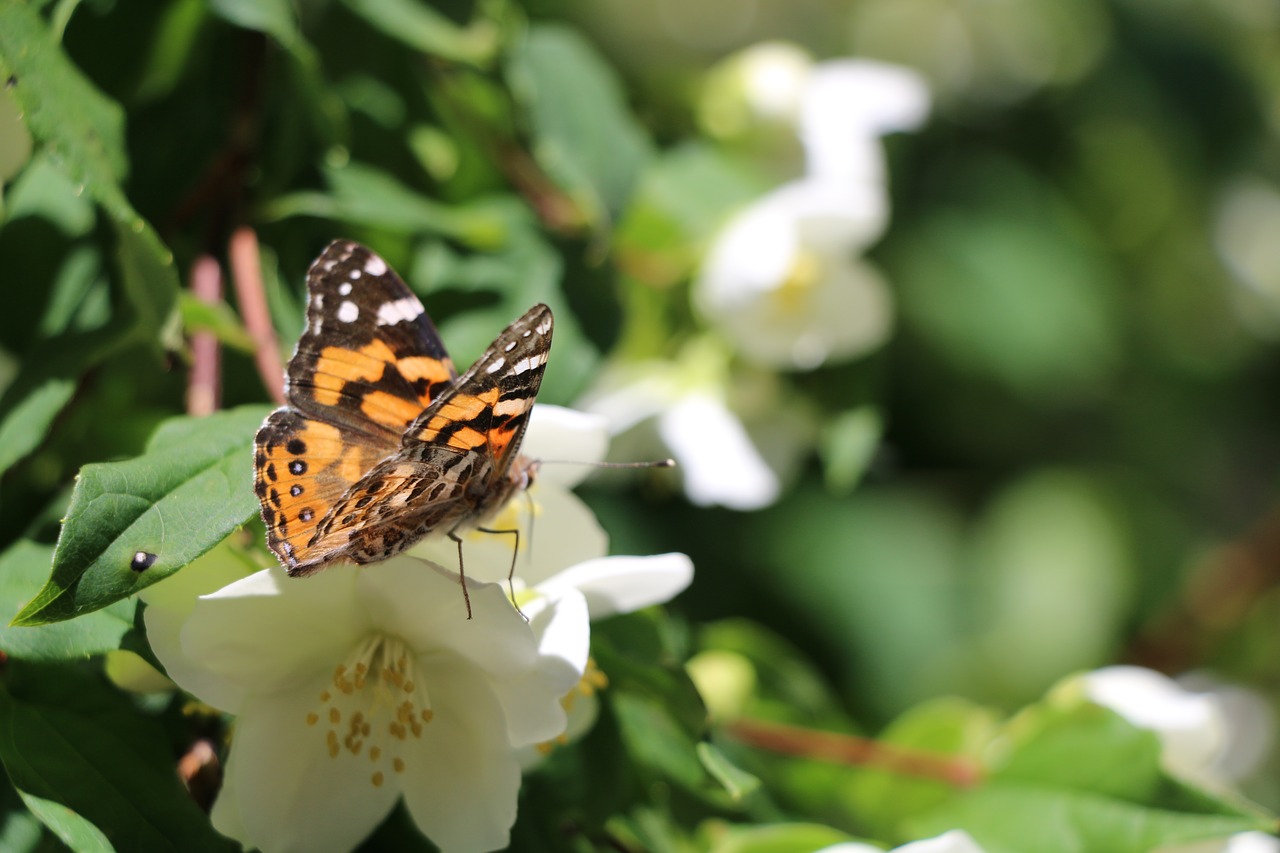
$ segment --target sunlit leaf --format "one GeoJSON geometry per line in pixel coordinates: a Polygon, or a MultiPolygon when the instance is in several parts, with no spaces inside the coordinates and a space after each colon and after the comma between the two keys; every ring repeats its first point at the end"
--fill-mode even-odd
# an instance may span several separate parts
{"type": "Polygon", "coordinates": [[[142,456],[122,462],[88,464],[80,472],[54,556],[52,577],[38,595],[15,618],[14,625],[37,625],[71,618],[104,607],[170,575],[213,547],[253,514],[258,504],[252,490],[251,449],[253,436],[269,408],[248,406],[202,418],[178,417],[161,425],[142,456]]]}

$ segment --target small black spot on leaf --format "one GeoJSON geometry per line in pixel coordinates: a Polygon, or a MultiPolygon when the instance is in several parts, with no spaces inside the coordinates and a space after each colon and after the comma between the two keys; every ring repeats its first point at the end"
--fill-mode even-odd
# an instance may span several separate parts
{"type": "Polygon", "coordinates": [[[149,568],[156,562],[157,558],[156,554],[143,551],[137,551],[133,556],[129,567],[136,572],[142,572],[149,568]]]}

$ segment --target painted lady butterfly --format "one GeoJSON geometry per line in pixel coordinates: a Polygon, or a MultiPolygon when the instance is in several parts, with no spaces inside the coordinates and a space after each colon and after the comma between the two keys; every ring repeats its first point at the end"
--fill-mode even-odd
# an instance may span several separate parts
{"type": "Polygon", "coordinates": [[[431,532],[445,532],[461,544],[456,532],[479,526],[532,481],[535,463],[517,452],[540,384],[552,338],[553,316],[548,306],[538,304],[509,326],[460,378],[421,302],[379,256],[353,241],[335,241],[313,262],[307,277],[309,296],[305,329],[287,368],[286,406],[269,415],[255,438],[255,483],[270,547],[291,576],[306,576],[337,562],[372,563],[400,553],[431,532]]]}

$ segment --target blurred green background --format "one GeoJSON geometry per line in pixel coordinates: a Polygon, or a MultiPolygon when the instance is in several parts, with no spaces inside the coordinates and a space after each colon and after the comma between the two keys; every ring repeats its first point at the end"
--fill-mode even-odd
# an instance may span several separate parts
{"type": "MultiPolygon", "coordinates": [[[[766,41],[793,41],[817,59],[876,58],[919,70],[933,91],[933,111],[921,130],[887,137],[891,224],[868,254],[890,281],[897,315],[888,344],[865,357],[808,371],[730,370],[768,385],[763,406],[800,411],[807,427],[780,500],[757,513],[692,506],[674,477],[612,477],[583,489],[621,554],[685,550],[698,566],[695,585],[674,604],[691,648],[728,646],[729,619],[747,618],[812,660],[859,727],[871,732],[927,697],[954,694],[1007,710],[1031,701],[1065,674],[1123,660],[1175,674],[1202,670],[1280,698],[1280,515],[1276,505],[1280,439],[1280,5],[1268,0],[609,0],[452,3],[63,0],[42,5],[72,60],[124,113],[121,158],[111,158],[113,115],[84,115],[117,183],[172,253],[181,279],[201,252],[223,258],[232,227],[251,225],[261,241],[273,316],[286,347],[299,331],[305,266],[331,237],[369,242],[421,292],[458,362],[468,363],[505,323],[540,298],[557,308],[557,342],[541,400],[572,405],[606,363],[675,358],[701,332],[687,290],[707,242],[733,211],[799,172],[799,147],[776,134],[708,126],[708,80],[738,51],[766,41]],[[867,422],[883,428],[873,452],[863,453],[867,422]]],[[[0,540],[53,540],[78,466],[137,454],[158,420],[183,410],[185,358],[159,319],[142,338],[105,334],[149,303],[116,259],[128,244],[109,203],[50,166],[48,150],[6,166],[0,248],[0,416],[31,446],[0,446],[0,540]]],[[[186,311],[186,329],[221,329],[225,406],[266,399],[234,314],[221,325],[186,311]]],[[[1272,759],[1245,787],[1269,807],[1280,807],[1280,765],[1272,759]]]]}

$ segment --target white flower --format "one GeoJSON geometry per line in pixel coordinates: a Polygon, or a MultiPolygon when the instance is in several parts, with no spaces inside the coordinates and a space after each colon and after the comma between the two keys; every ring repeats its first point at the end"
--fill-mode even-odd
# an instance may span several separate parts
{"type": "Polygon", "coordinates": [[[1083,675],[1084,690],[1089,700],[1115,711],[1136,726],[1150,730],[1159,735],[1162,745],[1162,763],[1169,772],[1184,777],[1194,777],[1208,767],[1225,743],[1224,723],[1220,709],[1213,697],[1187,691],[1171,679],[1157,672],[1136,666],[1111,666],[1083,675]]]}
{"type": "Polygon", "coordinates": [[[1280,840],[1269,834],[1255,831],[1235,834],[1224,840],[1215,840],[1192,842],[1181,844],[1162,846],[1151,853],[1280,853],[1280,840]]]}
{"type": "Polygon", "coordinates": [[[589,634],[586,601],[572,589],[529,609],[529,625],[513,609],[500,585],[470,582],[473,619],[467,620],[456,575],[404,554],[372,567],[337,566],[306,580],[289,579],[280,568],[264,570],[199,599],[182,628],[176,649],[163,631],[151,637],[154,650],[173,678],[192,694],[238,716],[224,784],[213,812],[215,828],[265,851],[342,851],[357,845],[402,797],[417,826],[444,850],[491,850],[506,846],[521,777],[516,748],[556,738],[567,726],[560,700],[583,676],[589,634]]]}
{"type": "Polygon", "coordinates": [[[851,184],[867,182],[882,186],[885,179],[884,157],[879,138],[893,132],[912,130],[923,124],[930,107],[930,96],[923,78],[909,69],[881,62],[845,59],[821,63],[815,67],[803,91],[800,113],[800,135],[806,151],[806,172],[811,177],[833,182],[851,184]]]}
{"type": "Polygon", "coordinates": [[[826,362],[851,359],[878,348],[887,340],[893,319],[892,296],[879,270],[859,257],[861,250],[880,236],[886,224],[887,206],[882,187],[867,185],[846,186],[813,178],[790,183],[767,195],[732,219],[719,235],[704,260],[691,294],[696,308],[706,321],[725,335],[744,359],[773,367],[808,370],[826,362]]]}
{"type": "MultiPolygon", "coordinates": [[[[649,421],[656,428],[653,442],[632,443],[632,449],[640,456],[668,451],[675,460],[689,500],[701,506],[720,505],[743,511],[762,508],[774,502],[782,489],[778,468],[792,459],[766,460],[739,416],[728,405],[715,377],[703,377],[704,369],[679,363],[644,362],[604,371],[594,389],[577,404],[604,417],[613,432],[643,435],[649,421]]],[[[800,439],[806,431],[803,424],[790,423],[779,444],[800,439]]],[[[697,355],[683,361],[698,361],[697,355]]]]}
{"type": "Polygon", "coordinates": [[[797,93],[797,131],[805,150],[805,177],[772,191],[726,224],[708,252],[693,288],[694,305],[705,319],[728,337],[745,359],[773,367],[809,369],[830,361],[851,359],[879,347],[887,338],[892,320],[891,296],[880,273],[857,256],[883,233],[889,216],[881,136],[919,126],[927,114],[930,99],[922,79],[907,69],[871,61],[845,60],[821,63],[799,74],[796,62],[771,61],[765,66],[786,71],[779,93],[797,93]]]}

